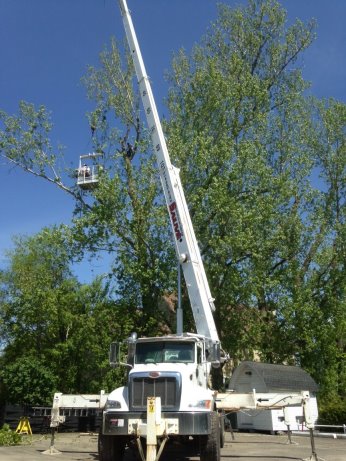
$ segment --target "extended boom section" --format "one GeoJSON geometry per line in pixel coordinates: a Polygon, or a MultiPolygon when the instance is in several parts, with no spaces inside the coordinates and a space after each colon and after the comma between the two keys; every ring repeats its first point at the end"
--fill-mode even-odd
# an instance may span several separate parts
{"type": "Polygon", "coordinates": [[[197,333],[211,339],[215,343],[219,343],[219,339],[212,313],[215,309],[200,253],[180,179],[179,170],[172,165],[170,159],[164,135],[158,114],[149,79],[147,75],[129,10],[125,0],[119,0],[125,30],[128,42],[133,59],[143,105],[158,165],[162,185],[173,230],[177,255],[182,267],[196,326],[197,333]]]}

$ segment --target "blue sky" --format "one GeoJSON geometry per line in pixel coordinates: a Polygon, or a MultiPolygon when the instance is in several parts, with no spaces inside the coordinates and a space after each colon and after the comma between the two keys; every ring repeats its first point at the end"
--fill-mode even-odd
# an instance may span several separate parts
{"type": "MultiPolygon", "coordinates": [[[[16,112],[20,100],[45,105],[51,113],[53,124],[52,143],[65,145],[66,164],[77,166],[79,155],[91,151],[90,131],[85,114],[90,108],[81,79],[88,65],[97,65],[98,55],[113,35],[120,40],[124,34],[117,0],[0,0],[0,108],[11,114],[16,112]]],[[[147,70],[151,78],[156,102],[164,112],[162,101],[167,92],[167,84],[164,80],[164,73],[169,67],[173,52],[183,46],[187,51],[204,34],[210,22],[216,18],[217,0],[128,0],[147,70]]],[[[345,52],[346,32],[344,25],[346,14],[346,2],[342,0],[282,0],[281,4],[288,11],[288,20],[316,18],[318,24],[316,41],[303,57],[304,77],[312,83],[312,93],[319,97],[333,97],[346,103],[346,56],[345,52]]],[[[68,196],[51,185],[7,165],[0,159],[1,180],[0,185],[0,266],[5,263],[4,250],[11,248],[11,237],[16,234],[30,235],[39,231],[42,227],[62,222],[69,223],[74,204],[68,196]]],[[[99,261],[94,267],[81,268],[81,280],[87,280],[93,273],[104,270],[99,261]]],[[[245,2],[237,0],[223,0],[227,4],[234,6],[245,2]]]]}

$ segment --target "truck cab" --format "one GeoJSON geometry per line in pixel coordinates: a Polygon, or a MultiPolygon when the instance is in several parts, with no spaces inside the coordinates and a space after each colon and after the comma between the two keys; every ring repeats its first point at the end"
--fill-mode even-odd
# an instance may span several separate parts
{"type": "Polygon", "coordinates": [[[120,343],[113,343],[111,347],[110,360],[112,366],[124,365],[129,368],[126,385],[114,390],[109,394],[103,413],[102,426],[99,439],[101,459],[109,459],[105,456],[111,453],[120,460],[125,446],[130,443],[131,439],[145,439],[147,435],[147,397],[159,397],[161,404],[160,418],[164,427],[164,437],[174,438],[185,442],[191,438],[198,442],[198,446],[214,432],[213,427],[218,424],[215,400],[215,392],[208,386],[208,378],[212,364],[211,358],[215,358],[208,350],[208,343],[205,338],[197,335],[187,333],[182,335],[170,335],[161,337],[143,338],[137,339],[134,334],[127,340],[128,346],[127,361],[121,361],[120,343]]]}

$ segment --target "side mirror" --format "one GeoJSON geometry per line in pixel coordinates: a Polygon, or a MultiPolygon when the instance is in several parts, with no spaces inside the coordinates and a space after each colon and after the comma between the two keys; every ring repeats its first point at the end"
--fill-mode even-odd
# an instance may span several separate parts
{"type": "Polygon", "coordinates": [[[114,368],[119,366],[123,366],[131,368],[134,366],[130,363],[128,363],[121,361],[121,355],[122,357],[121,350],[121,345],[124,343],[114,342],[110,344],[109,357],[109,362],[111,367],[114,368]]]}
{"type": "Polygon", "coordinates": [[[111,342],[109,353],[109,362],[111,367],[114,368],[118,366],[119,364],[118,358],[119,344],[115,342],[113,342],[112,344],[111,342]]]}

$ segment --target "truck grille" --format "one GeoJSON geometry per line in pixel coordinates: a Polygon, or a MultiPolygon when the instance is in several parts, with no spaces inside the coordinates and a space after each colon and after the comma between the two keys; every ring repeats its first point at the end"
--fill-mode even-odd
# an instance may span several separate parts
{"type": "Polygon", "coordinates": [[[163,375],[153,379],[146,374],[138,374],[130,377],[130,385],[129,389],[130,393],[130,410],[138,410],[145,411],[147,407],[147,397],[160,397],[162,410],[171,411],[179,408],[180,394],[180,376],[177,372],[163,375]]]}

